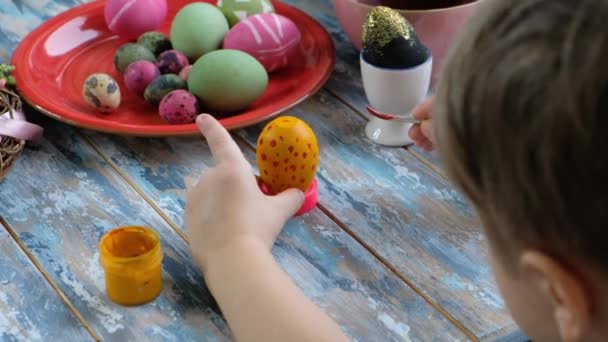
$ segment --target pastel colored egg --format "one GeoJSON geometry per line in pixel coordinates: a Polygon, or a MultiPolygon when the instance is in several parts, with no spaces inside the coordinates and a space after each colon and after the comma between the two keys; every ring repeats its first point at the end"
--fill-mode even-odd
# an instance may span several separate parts
{"type": "Polygon", "coordinates": [[[174,90],[183,89],[187,89],[187,85],[185,81],[178,76],[173,74],[167,74],[161,76],[157,78],[149,84],[144,93],[144,99],[149,103],[153,105],[157,105],[160,103],[164,96],[174,90]]]}
{"type": "Polygon", "coordinates": [[[167,74],[169,73],[174,74],[178,74],[182,69],[190,64],[187,57],[184,54],[177,50],[169,50],[160,54],[156,64],[162,74],[167,74]]]}
{"type": "Polygon", "coordinates": [[[189,65],[185,67],[180,71],[179,75],[183,80],[187,81],[192,68],[192,65],[189,65]]]}
{"type": "Polygon", "coordinates": [[[233,49],[243,51],[252,55],[270,72],[286,67],[298,52],[299,44],[301,40],[301,33],[295,23],[288,18],[277,14],[271,13],[251,16],[245,19],[232,28],[226,36],[223,45],[224,49],[233,49]]]}
{"type": "Polygon", "coordinates": [[[116,81],[109,75],[100,73],[96,73],[89,76],[84,82],[82,90],[83,97],[88,105],[97,110],[105,113],[113,111],[119,107],[121,102],[121,94],[120,89],[116,81]]]}
{"type": "Polygon", "coordinates": [[[124,81],[127,88],[130,91],[138,95],[142,95],[149,84],[154,80],[160,76],[160,71],[154,63],[144,60],[139,60],[128,65],[124,75],[124,81]]]}
{"type": "Polygon", "coordinates": [[[259,98],[264,92],[268,85],[268,74],[261,64],[249,54],[236,50],[219,50],[207,54],[200,58],[193,66],[188,79],[188,89],[200,99],[206,108],[221,113],[232,113],[244,109],[259,98]]]}
{"type": "Polygon", "coordinates": [[[256,156],[261,180],[268,188],[272,194],[277,194],[291,188],[297,188],[304,192],[308,189],[314,180],[319,161],[319,153],[317,139],[311,127],[300,119],[290,116],[283,116],[275,119],[265,126],[258,138],[256,156]]]}
{"type": "Polygon", "coordinates": [[[110,31],[126,39],[135,39],[145,32],[157,29],[165,20],[167,13],[167,0],[107,0],[104,10],[104,17],[107,25],[110,31]]]}
{"type": "Polygon", "coordinates": [[[196,2],[185,6],[177,13],[172,23],[170,35],[174,48],[182,52],[189,58],[194,61],[203,55],[212,51],[219,49],[225,36],[229,29],[228,23],[222,12],[216,7],[206,3],[196,2]]]}
{"type": "Polygon", "coordinates": [[[218,0],[217,5],[225,15],[231,27],[235,25],[240,21],[245,19],[246,17],[257,14],[274,12],[274,8],[270,0],[218,0]]]}
{"type": "Polygon", "coordinates": [[[159,32],[151,31],[143,34],[137,39],[137,44],[141,45],[149,50],[154,53],[155,56],[159,56],[162,52],[173,49],[172,44],[168,37],[163,34],[159,32]]]}
{"type": "Polygon", "coordinates": [[[192,94],[185,90],[174,90],[165,96],[160,103],[159,108],[159,114],[164,120],[171,124],[185,124],[194,122],[197,116],[201,111],[199,100],[192,94]]]}
{"type": "Polygon", "coordinates": [[[122,74],[126,69],[128,65],[139,60],[146,60],[151,62],[155,62],[156,58],[152,52],[146,48],[138,44],[134,43],[128,43],[119,47],[115,54],[114,60],[114,64],[117,70],[122,74]]]}

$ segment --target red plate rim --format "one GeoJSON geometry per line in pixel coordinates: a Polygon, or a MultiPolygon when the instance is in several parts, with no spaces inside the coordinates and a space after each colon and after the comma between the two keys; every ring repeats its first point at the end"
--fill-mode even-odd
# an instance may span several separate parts
{"type": "MultiPolygon", "coordinates": [[[[25,83],[22,74],[27,72],[20,68],[21,62],[29,59],[32,46],[40,39],[45,37],[57,26],[72,18],[89,12],[104,5],[105,1],[94,1],[70,9],[46,21],[31,32],[23,39],[14,51],[11,63],[16,66],[14,76],[17,82],[20,95],[29,105],[38,111],[54,119],[70,125],[95,131],[128,136],[149,137],[187,136],[199,135],[199,131],[195,123],[183,125],[150,125],[128,124],[115,121],[111,127],[96,124],[97,118],[93,117],[84,119],[69,113],[56,113],[45,106],[46,100],[30,87],[18,86],[25,83]]],[[[253,125],[277,116],[301,103],[319,91],[330,78],[334,68],[336,59],[335,48],[332,38],[324,27],[313,18],[301,10],[285,3],[272,0],[274,8],[287,8],[315,25],[323,35],[324,44],[328,44],[331,48],[327,62],[322,65],[322,69],[318,70],[323,76],[316,81],[302,96],[292,102],[265,115],[241,114],[220,119],[220,123],[228,130],[233,130],[253,125]]]]}

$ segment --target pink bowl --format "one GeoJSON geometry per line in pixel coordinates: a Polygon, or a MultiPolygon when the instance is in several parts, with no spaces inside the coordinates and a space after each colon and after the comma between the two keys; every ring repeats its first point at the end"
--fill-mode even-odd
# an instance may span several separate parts
{"type": "MultiPolygon", "coordinates": [[[[482,0],[472,2],[458,6],[425,10],[396,10],[401,14],[413,25],[420,39],[432,52],[433,57],[432,86],[436,83],[446,54],[459,31],[478,5],[482,0]]],[[[363,25],[369,11],[375,6],[369,3],[380,3],[380,0],[333,0],[333,4],[337,18],[345,32],[353,44],[359,51],[362,47],[362,37],[363,25]]]]}

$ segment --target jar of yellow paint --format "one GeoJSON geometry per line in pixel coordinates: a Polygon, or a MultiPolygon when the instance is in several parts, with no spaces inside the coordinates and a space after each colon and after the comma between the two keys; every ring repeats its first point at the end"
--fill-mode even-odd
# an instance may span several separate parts
{"type": "Polygon", "coordinates": [[[162,288],[161,267],[163,254],[159,238],[156,232],[146,227],[131,226],[114,229],[103,236],[100,242],[100,262],[104,270],[107,296],[115,303],[128,306],[146,303],[156,298],[160,293],[162,288]]]}

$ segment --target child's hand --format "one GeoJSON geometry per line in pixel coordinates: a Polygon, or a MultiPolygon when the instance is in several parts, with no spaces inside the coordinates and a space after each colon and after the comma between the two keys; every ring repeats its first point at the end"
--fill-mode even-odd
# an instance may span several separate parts
{"type": "Polygon", "coordinates": [[[435,147],[435,142],[433,128],[432,115],[433,99],[431,98],[422,102],[413,110],[412,115],[415,120],[421,121],[421,124],[416,124],[411,127],[409,131],[410,138],[412,139],[417,146],[427,151],[432,151],[435,147]]]}
{"type": "Polygon", "coordinates": [[[210,265],[227,257],[231,258],[239,254],[240,249],[253,246],[269,250],[284,225],[299,209],[303,201],[303,194],[298,189],[290,190],[273,197],[264,195],[260,190],[251,166],[244,156],[235,142],[221,124],[209,115],[202,115],[197,118],[197,124],[207,141],[216,164],[203,174],[198,184],[188,190],[186,207],[184,220],[193,254],[205,272],[210,265]]]}
{"type": "Polygon", "coordinates": [[[202,268],[207,285],[220,307],[238,341],[343,341],[347,340],[337,324],[303,294],[274,259],[270,249],[283,226],[301,207],[304,197],[300,190],[290,190],[273,197],[265,196],[259,188],[251,167],[228,132],[214,119],[207,115],[197,117],[197,124],[206,138],[217,165],[204,173],[198,184],[188,191],[185,215],[185,224],[193,254],[202,268]]]}

